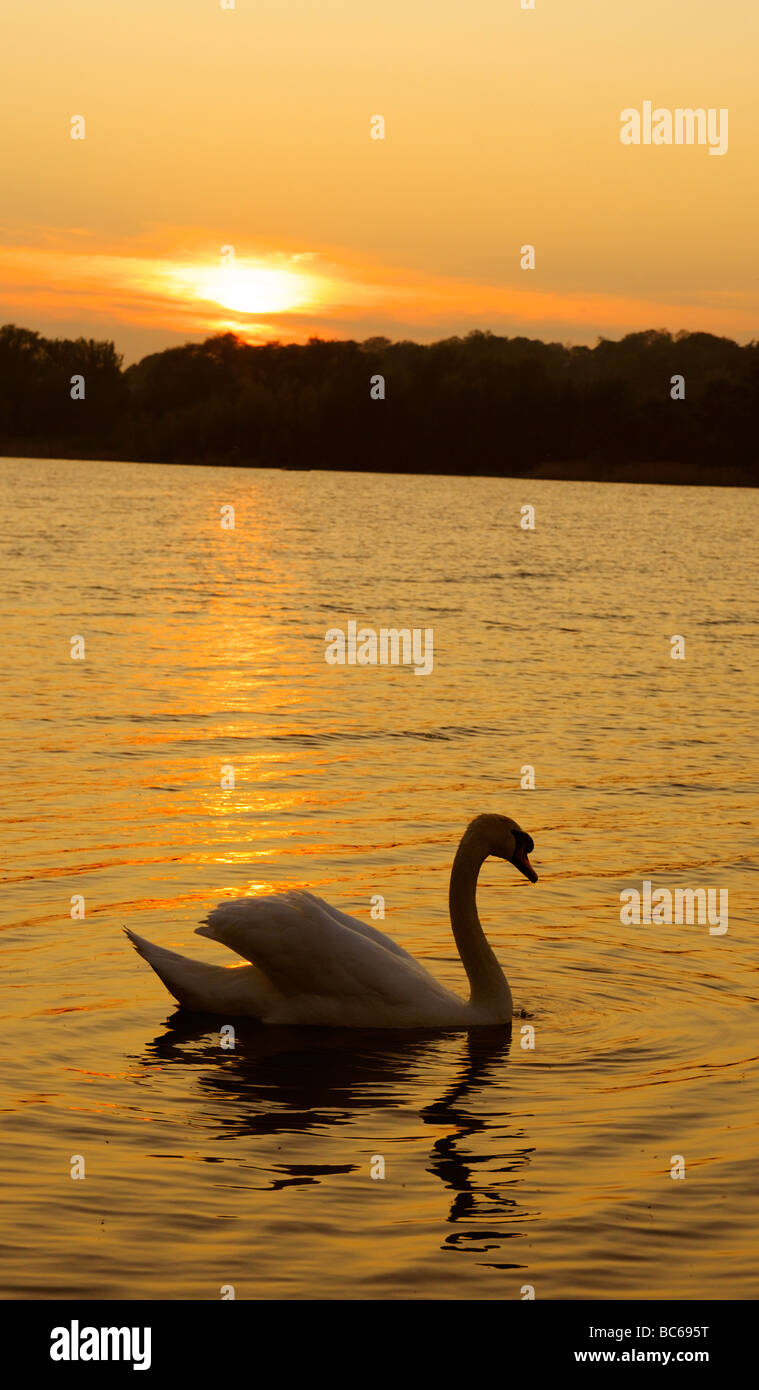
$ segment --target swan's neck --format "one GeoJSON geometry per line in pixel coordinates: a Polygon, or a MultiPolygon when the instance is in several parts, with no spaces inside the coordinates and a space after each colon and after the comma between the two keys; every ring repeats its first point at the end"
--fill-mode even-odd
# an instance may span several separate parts
{"type": "Polygon", "coordinates": [[[457,947],[471,986],[470,1005],[492,1007],[497,1013],[510,1019],[513,1005],[509,985],[486,938],[478,916],[476,904],[476,890],[480,868],[487,854],[465,836],[456,853],[450,878],[449,901],[451,924],[457,947]]]}

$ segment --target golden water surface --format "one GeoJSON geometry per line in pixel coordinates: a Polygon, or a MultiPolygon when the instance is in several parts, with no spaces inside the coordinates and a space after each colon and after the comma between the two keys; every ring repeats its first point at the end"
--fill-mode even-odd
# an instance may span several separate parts
{"type": "Polygon", "coordinates": [[[521,1298],[529,1285],[537,1298],[757,1298],[757,751],[756,575],[757,493],[739,490],[0,460],[4,618],[2,720],[3,874],[0,997],[4,1040],[0,1100],[4,1185],[0,1291],[4,1297],[216,1298],[230,1284],[239,1298],[521,1298]],[[217,1022],[184,1016],[120,931],[125,925],[167,947],[221,963],[233,957],[192,930],[211,905],[226,898],[301,884],[367,921],[373,894],[385,897],[384,929],[457,991],[466,987],[447,920],[447,874],[466,821],[485,809],[513,815],[535,839],[536,887],[499,860],[484,865],[478,895],[481,919],[509,977],[518,1011],[512,1033],[407,1035],[240,1027],[234,1052],[221,1049],[217,1022]],[[433,628],[435,670],[425,678],[404,667],[330,667],[324,659],[326,629],[358,625],[433,628]],[[620,924],[620,892],[642,884],[729,889],[729,928],[620,924]],[[521,505],[536,507],[535,531],[520,529],[521,505]],[[685,637],[685,661],[671,659],[672,635],[685,637]],[[235,506],[235,530],[221,529],[221,507],[235,506]],[[85,660],[71,659],[71,637],[84,637],[85,660]],[[520,787],[525,765],[535,767],[535,790],[520,787]],[[71,1179],[73,1155],[84,1158],[85,1179],[71,1179]],[[384,1157],[385,1178],[371,1178],[373,1156],[384,1157]],[[70,916],[75,895],[84,896],[84,919],[70,916]],[[686,1177],[669,1176],[676,1155],[686,1177]]]}

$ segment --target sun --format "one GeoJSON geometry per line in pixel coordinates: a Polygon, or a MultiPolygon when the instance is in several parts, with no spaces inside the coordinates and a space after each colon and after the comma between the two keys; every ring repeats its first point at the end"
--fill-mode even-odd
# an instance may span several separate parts
{"type": "Polygon", "coordinates": [[[172,293],[184,300],[192,299],[215,303],[239,315],[254,316],[277,314],[304,308],[320,299],[318,281],[312,276],[282,264],[267,264],[261,261],[234,260],[227,266],[188,265],[167,267],[164,273],[170,284],[172,293]]]}
{"type": "Polygon", "coordinates": [[[302,304],[308,296],[307,287],[303,277],[289,270],[253,266],[233,265],[214,274],[206,289],[206,296],[224,307],[243,314],[255,314],[278,313],[293,309],[302,304]]]}
{"type": "MultiPolygon", "coordinates": [[[[224,322],[223,327],[244,330],[248,319],[258,320],[295,311],[303,312],[323,303],[325,298],[325,282],[323,276],[300,265],[307,258],[304,253],[289,257],[273,253],[269,256],[246,259],[233,257],[228,264],[189,263],[164,265],[161,278],[172,297],[186,304],[205,305],[204,315],[209,319],[208,306],[214,304],[221,306],[236,316],[232,323],[224,322]]],[[[218,323],[218,316],[214,314],[211,321],[218,323]]]]}

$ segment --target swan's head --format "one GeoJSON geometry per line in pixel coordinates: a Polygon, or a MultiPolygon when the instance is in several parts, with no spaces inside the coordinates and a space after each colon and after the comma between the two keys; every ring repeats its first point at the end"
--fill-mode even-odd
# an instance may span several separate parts
{"type": "Polygon", "coordinates": [[[501,858],[511,863],[531,882],[537,882],[538,876],[530,863],[528,856],[534,849],[534,841],[518,824],[508,817],[495,814],[482,814],[472,821],[466,833],[477,839],[485,857],[491,856],[501,858]]]}

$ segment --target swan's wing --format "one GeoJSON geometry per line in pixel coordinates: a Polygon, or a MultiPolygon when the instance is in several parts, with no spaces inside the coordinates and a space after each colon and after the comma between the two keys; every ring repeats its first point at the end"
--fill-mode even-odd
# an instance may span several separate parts
{"type": "Polygon", "coordinates": [[[304,890],[300,890],[288,896],[297,897],[308,901],[325,911],[339,923],[375,941],[387,950],[417,967],[423,969],[415,958],[402,948],[399,944],[375,927],[339,910],[324,900],[304,890]]]}
{"type": "Polygon", "coordinates": [[[369,996],[395,1004],[411,1003],[430,992],[444,999],[449,994],[421,965],[400,948],[388,949],[392,944],[381,932],[329,907],[311,894],[292,892],[265,897],[236,899],[219,905],[207,916],[205,925],[197,929],[198,933],[225,944],[255,965],[283,995],[320,995],[345,1000],[352,996],[369,996]]]}

